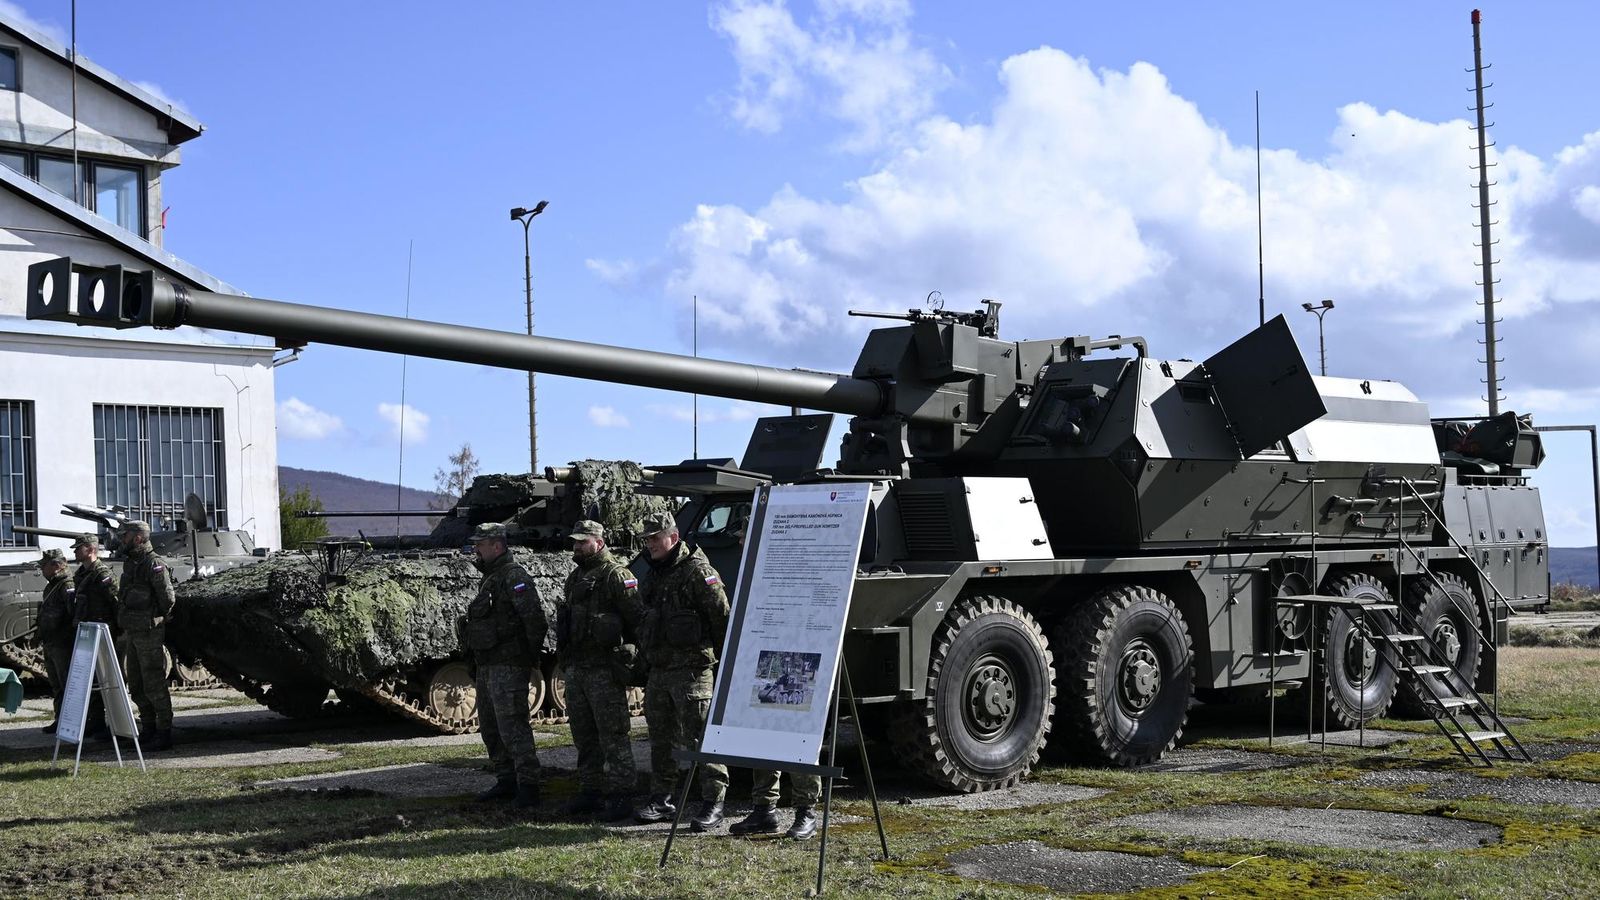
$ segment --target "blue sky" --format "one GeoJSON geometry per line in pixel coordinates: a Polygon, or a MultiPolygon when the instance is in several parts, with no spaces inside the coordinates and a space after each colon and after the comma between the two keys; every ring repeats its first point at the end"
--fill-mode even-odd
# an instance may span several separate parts
{"type": "MultiPolygon", "coordinates": [[[[1252,92],[1261,90],[1267,295],[1314,357],[1316,324],[1298,305],[1328,297],[1329,374],[1401,380],[1442,415],[1482,410],[1475,280],[1469,6],[1434,3],[914,4],[895,0],[578,4],[117,3],[82,0],[77,33],[83,54],[180,102],[208,127],[164,181],[169,250],[257,296],[400,315],[412,244],[411,315],[508,330],[523,328],[522,235],[507,209],[551,201],[533,227],[536,330],[547,335],[677,352],[690,350],[690,296],[699,294],[702,355],[767,364],[848,371],[865,326],[844,308],[905,309],[936,289],[956,308],[1002,298],[1007,337],[1145,333],[1158,357],[1204,357],[1254,325],[1257,290],[1252,92]]],[[[1600,420],[1600,113],[1590,89],[1600,81],[1587,4],[1483,4],[1496,146],[1505,405],[1550,424],[1600,420]]],[[[281,462],[391,481],[398,467],[399,358],[316,346],[278,375],[281,462]]],[[[469,441],[489,472],[526,469],[524,376],[452,363],[409,361],[405,483],[423,487],[452,450],[469,441]]],[[[540,377],[540,464],[591,456],[672,462],[691,454],[688,398],[646,389],[540,377]]],[[[1587,443],[1574,435],[1554,437],[1539,479],[1556,544],[1594,543],[1587,443]]],[[[701,456],[739,456],[758,406],[702,399],[701,456]]],[[[26,0],[18,8],[64,36],[69,3],[26,0]]]]}

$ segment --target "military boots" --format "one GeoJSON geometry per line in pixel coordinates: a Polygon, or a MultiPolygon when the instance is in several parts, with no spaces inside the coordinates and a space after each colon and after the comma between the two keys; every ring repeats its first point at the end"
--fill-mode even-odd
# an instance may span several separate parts
{"type": "Polygon", "coordinates": [[[647,804],[634,811],[634,819],[641,824],[657,823],[671,819],[676,815],[677,809],[670,796],[663,794],[651,798],[647,804]]]}
{"type": "Polygon", "coordinates": [[[563,812],[570,816],[584,816],[601,811],[606,804],[598,792],[585,791],[580,793],[563,807],[563,812]]]}
{"type": "Polygon", "coordinates": [[[704,832],[714,828],[722,822],[724,817],[724,804],[720,801],[702,801],[698,810],[690,820],[691,830],[695,832],[704,832]]]}
{"type": "Polygon", "coordinates": [[[514,791],[516,807],[526,809],[538,806],[541,800],[541,785],[536,782],[520,782],[515,785],[514,791]]]}
{"type": "Polygon", "coordinates": [[[757,805],[749,815],[740,821],[732,824],[729,829],[730,834],[737,835],[764,833],[776,833],[779,829],[779,823],[774,806],[769,805],[757,805]]]}
{"type": "Polygon", "coordinates": [[[792,839],[802,841],[811,839],[817,831],[818,823],[816,815],[813,808],[809,806],[798,806],[795,810],[795,817],[793,823],[787,832],[787,836],[792,839]]]}
{"type": "Polygon", "coordinates": [[[626,795],[616,795],[607,800],[601,813],[601,820],[609,822],[614,822],[632,817],[634,813],[631,798],[626,795]]]}
{"type": "Polygon", "coordinates": [[[172,750],[173,744],[171,728],[166,729],[155,729],[151,731],[148,739],[144,744],[144,748],[153,752],[172,750]]]}
{"type": "Polygon", "coordinates": [[[498,780],[493,786],[476,795],[476,800],[480,802],[487,802],[515,797],[517,793],[517,785],[514,778],[504,778],[498,780]]]}

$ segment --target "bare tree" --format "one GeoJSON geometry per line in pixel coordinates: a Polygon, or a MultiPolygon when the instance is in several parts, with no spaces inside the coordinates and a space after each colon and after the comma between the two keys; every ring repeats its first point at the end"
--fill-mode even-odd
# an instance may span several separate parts
{"type": "MultiPolygon", "coordinates": [[[[481,464],[468,443],[463,443],[459,451],[448,456],[448,466],[437,469],[434,476],[435,482],[435,496],[429,503],[429,508],[443,510],[453,507],[462,497],[479,470],[481,464]]],[[[437,520],[430,520],[433,524],[437,524],[437,520]]]]}

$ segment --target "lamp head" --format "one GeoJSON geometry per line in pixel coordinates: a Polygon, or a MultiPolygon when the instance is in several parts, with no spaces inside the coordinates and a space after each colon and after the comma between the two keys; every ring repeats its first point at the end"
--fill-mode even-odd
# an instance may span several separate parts
{"type": "Polygon", "coordinates": [[[534,217],[543,212],[548,205],[548,201],[541,200],[536,206],[531,209],[520,207],[515,207],[510,210],[510,218],[514,220],[520,220],[525,217],[530,218],[534,217]]]}

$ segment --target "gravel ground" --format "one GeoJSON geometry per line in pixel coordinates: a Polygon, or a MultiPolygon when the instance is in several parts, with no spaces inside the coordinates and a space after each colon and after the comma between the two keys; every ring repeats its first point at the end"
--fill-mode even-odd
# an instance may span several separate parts
{"type": "Polygon", "coordinates": [[[1094,798],[1108,794],[1108,790],[1072,785],[1048,784],[1028,782],[1008,789],[970,794],[955,794],[939,793],[932,790],[910,790],[898,785],[880,791],[879,802],[886,807],[890,804],[965,810],[982,810],[1013,809],[1045,805],[1056,805],[1094,798]]]}
{"type": "Polygon", "coordinates": [[[1360,785],[1389,788],[1406,788],[1422,785],[1429,786],[1421,795],[1429,798],[1454,800],[1486,798],[1509,803],[1536,805],[1562,805],[1584,809],[1600,809],[1600,784],[1557,779],[1544,779],[1515,776],[1507,778],[1489,778],[1454,772],[1411,770],[1394,770],[1368,773],[1357,780],[1360,785]]]}
{"type": "Polygon", "coordinates": [[[1395,850],[1445,850],[1468,849],[1499,842],[1502,831],[1496,826],[1431,816],[1339,809],[1282,808],[1235,805],[1214,805],[1182,808],[1114,819],[1113,825],[1218,840],[1240,839],[1356,849],[1395,850]]]}
{"type": "Polygon", "coordinates": [[[1180,749],[1168,754],[1161,761],[1139,768],[1140,772],[1224,774],[1236,772],[1260,771],[1304,765],[1308,760],[1280,754],[1222,749],[1180,749]]]}
{"type": "Polygon", "coordinates": [[[949,860],[956,874],[964,878],[1023,885],[1035,885],[1067,893],[1119,893],[1146,888],[1179,885],[1195,875],[1215,870],[1163,857],[1099,851],[1080,852],[1050,848],[1036,840],[978,847],[950,855],[949,860]]]}

